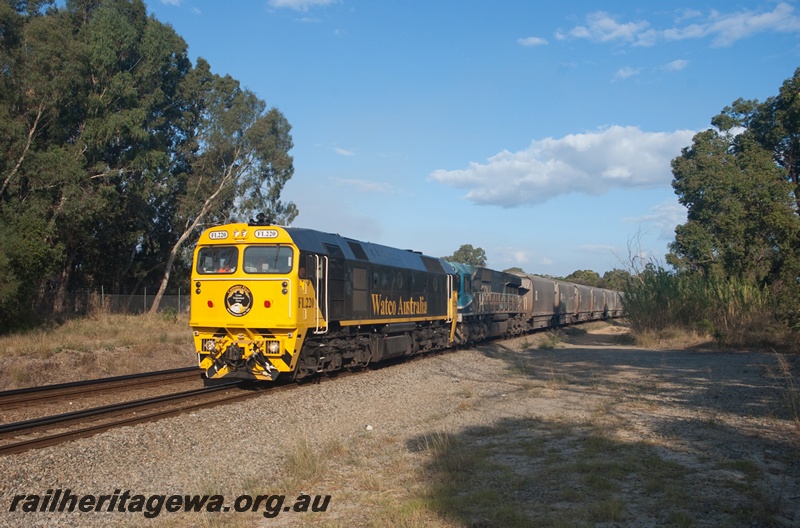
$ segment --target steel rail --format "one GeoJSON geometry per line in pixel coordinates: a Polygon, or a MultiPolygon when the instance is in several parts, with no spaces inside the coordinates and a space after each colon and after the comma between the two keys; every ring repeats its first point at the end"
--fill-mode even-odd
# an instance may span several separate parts
{"type": "MultiPolygon", "coordinates": [[[[233,382],[151,398],[68,413],[50,417],[24,421],[0,426],[0,439],[17,437],[37,431],[65,427],[93,419],[98,420],[136,412],[134,416],[81,428],[15,442],[0,446],[0,456],[21,453],[29,450],[56,445],[76,439],[89,437],[117,427],[134,425],[174,416],[197,409],[204,409],[256,397],[277,391],[298,389],[306,385],[315,385],[333,378],[319,377],[301,383],[291,382],[253,386],[254,390],[238,390],[234,393],[203,401],[196,401],[197,397],[210,396],[215,393],[242,387],[239,382],[233,382]],[[154,407],[158,408],[153,413],[140,413],[154,407]],[[171,405],[170,409],[163,409],[164,405],[171,405]],[[181,400],[186,404],[180,405],[181,400]]],[[[337,373],[336,378],[350,376],[353,372],[346,371],[337,373]]]]}
{"type": "Polygon", "coordinates": [[[111,417],[135,409],[143,409],[168,402],[190,398],[231,388],[234,384],[229,384],[186,391],[159,396],[141,399],[75,411],[0,425],[0,439],[36,431],[50,429],[56,427],[69,425],[97,417],[111,417]]]}
{"type": "Polygon", "coordinates": [[[118,427],[146,422],[180,414],[194,409],[205,408],[261,395],[264,391],[240,391],[223,397],[201,402],[195,401],[196,397],[236,388],[236,383],[222,385],[118,404],[111,405],[49,417],[8,424],[0,426],[0,438],[20,436],[33,432],[72,425],[94,419],[109,418],[134,412],[135,416],[82,428],[17,442],[0,446],[0,455],[19,453],[32,449],[54,445],[74,439],[88,437],[118,427]],[[189,399],[189,403],[168,409],[163,409],[164,404],[178,403],[189,399]],[[138,411],[144,411],[154,407],[160,408],[154,412],[142,414],[138,411]]]}
{"type": "Polygon", "coordinates": [[[202,371],[197,367],[189,367],[126,375],[73,382],[10,390],[0,392],[0,409],[12,409],[28,403],[52,401],[72,396],[94,395],[152,384],[173,381],[188,380],[196,376],[199,378],[202,371]]]}

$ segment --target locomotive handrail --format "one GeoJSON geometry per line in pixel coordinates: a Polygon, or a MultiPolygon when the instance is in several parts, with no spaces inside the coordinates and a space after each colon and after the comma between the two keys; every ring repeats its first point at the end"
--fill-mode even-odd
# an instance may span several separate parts
{"type": "MultiPolygon", "coordinates": [[[[453,276],[448,274],[447,277],[447,307],[448,305],[447,312],[448,316],[445,323],[451,323],[453,318],[451,316],[452,309],[451,306],[451,300],[453,297],[454,289],[454,285],[453,276]]],[[[456,314],[457,312],[457,306],[456,308],[456,314]]]]}
{"type": "Polygon", "coordinates": [[[324,280],[324,300],[322,308],[315,311],[315,324],[316,328],[313,334],[322,335],[327,333],[329,329],[329,281],[328,265],[329,261],[327,256],[323,256],[323,263],[322,268],[324,269],[322,279],[320,276],[320,259],[319,255],[314,255],[316,271],[315,276],[315,291],[319,296],[321,280],[324,280]],[[324,329],[320,329],[320,312],[322,312],[325,324],[324,329]]]}
{"type": "Polygon", "coordinates": [[[478,292],[476,295],[478,299],[478,305],[479,309],[478,313],[493,312],[516,312],[520,311],[521,298],[516,294],[492,292],[478,292]]]}

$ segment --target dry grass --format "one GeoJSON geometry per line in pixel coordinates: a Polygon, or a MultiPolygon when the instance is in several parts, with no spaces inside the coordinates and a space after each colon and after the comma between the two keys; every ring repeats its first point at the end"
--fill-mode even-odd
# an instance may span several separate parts
{"type": "MultiPolygon", "coordinates": [[[[785,354],[775,353],[777,368],[769,374],[775,382],[778,389],[782,393],[787,415],[789,416],[798,434],[798,445],[800,448],[800,385],[797,379],[797,375],[790,359],[785,354]]],[[[797,363],[796,356],[793,361],[797,363]]]]}
{"type": "Polygon", "coordinates": [[[659,330],[648,330],[640,332],[634,335],[632,339],[635,344],[643,348],[654,349],[681,349],[714,344],[714,337],[706,333],[674,327],[669,327],[659,330]]]}
{"type": "Polygon", "coordinates": [[[648,329],[631,334],[633,343],[643,348],[662,349],[680,349],[698,347],[718,347],[764,350],[768,350],[774,347],[783,350],[790,350],[797,340],[797,335],[784,325],[777,323],[771,318],[765,317],[763,321],[739,326],[733,326],[723,333],[718,330],[713,333],[694,327],[669,326],[659,329],[648,329]]]}
{"type": "Polygon", "coordinates": [[[560,329],[554,329],[547,332],[540,337],[538,348],[542,350],[552,350],[558,346],[562,339],[562,335],[560,329]]]}
{"type": "Polygon", "coordinates": [[[196,361],[187,316],[163,315],[124,315],[99,313],[89,317],[70,320],[61,325],[0,337],[0,390],[56,383],[195,365],[196,361]]]}
{"type": "MultiPolygon", "coordinates": [[[[290,495],[300,489],[322,490],[333,495],[334,508],[326,514],[282,517],[286,525],[324,526],[458,527],[462,526],[493,527],[636,525],[639,519],[660,519],[664,526],[685,527],[703,525],[701,512],[716,511],[733,524],[772,525],[774,513],[758,484],[768,477],[760,466],[746,459],[713,458],[696,467],[664,457],[664,450],[650,441],[621,441],[617,434],[628,425],[615,416],[630,394],[624,384],[598,386],[607,395],[597,402],[589,419],[499,419],[491,425],[470,427],[455,431],[436,428],[410,439],[373,433],[317,447],[302,439],[288,452],[277,479],[242,483],[241,489],[278,488],[290,495]],[[739,475],[709,495],[708,471],[739,475]],[[728,499],[735,499],[737,507],[728,507],[728,499]]],[[[243,526],[244,516],[230,515],[213,526],[243,526]]],[[[453,388],[458,397],[463,397],[463,388],[453,388]]]]}

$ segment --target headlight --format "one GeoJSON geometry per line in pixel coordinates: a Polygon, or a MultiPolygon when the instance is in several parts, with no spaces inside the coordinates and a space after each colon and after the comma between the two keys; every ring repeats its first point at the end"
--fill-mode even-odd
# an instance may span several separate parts
{"type": "Polygon", "coordinates": [[[280,343],[277,341],[269,341],[267,347],[268,353],[273,354],[278,354],[280,351],[280,343]]]}

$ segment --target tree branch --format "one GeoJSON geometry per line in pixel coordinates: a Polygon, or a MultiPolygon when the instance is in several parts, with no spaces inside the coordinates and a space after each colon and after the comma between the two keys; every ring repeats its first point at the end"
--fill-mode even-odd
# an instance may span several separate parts
{"type": "Polygon", "coordinates": [[[34,122],[30,128],[26,142],[22,152],[14,167],[4,181],[2,187],[0,187],[0,197],[4,194],[14,176],[15,176],[24,160],[29,150],[36,132],[38,128],[38,124],[44,111],[44,103],[40,102],[34,122]]]}

